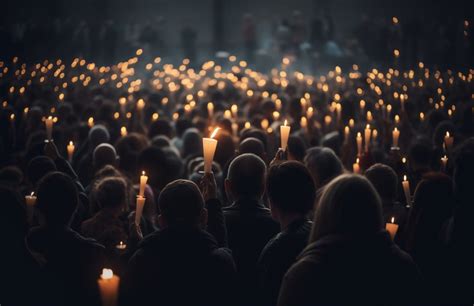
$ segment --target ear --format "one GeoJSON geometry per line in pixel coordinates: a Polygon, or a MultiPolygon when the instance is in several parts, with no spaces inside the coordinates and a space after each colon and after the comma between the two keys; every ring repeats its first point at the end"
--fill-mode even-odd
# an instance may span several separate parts
{"type": "Polygon", "coordinates": [[[208,210],[205,208],[203,208],[200,215],[200,222],[201,228],[205,229],[207,227],[208,217],[208,210]]]}
{"type": "Polygon", "coordinates": [[[159,214],[157,218],[157,219],[160,229],[163,229],[167,227],[167,223],[164,217],[160,214],[159,214]]]}

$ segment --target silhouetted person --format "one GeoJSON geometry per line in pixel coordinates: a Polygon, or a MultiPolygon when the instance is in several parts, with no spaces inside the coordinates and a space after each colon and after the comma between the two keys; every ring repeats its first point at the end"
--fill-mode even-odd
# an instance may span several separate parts
{"type": "Polygon", "coordinates": [[[67,176],[59,172],[52,172],[44,177],[39,183],[37,191],[37,201],[36,206],[40,214],[41,225],[31,230],[27,238],[28,247],[39,262],[43,263],[46,274],[47,295],[50,300],[48,305],[99,305],[99,295],[97,285],[97,280],[104,265],[103,252],[104,248],[94,240],[84,238],[70,228],[70,223],[78,205],[78,193],[74,182],[67,176]]]}
{"type": "Polygon", "coordinates": [[[366,178],[355,175],[342,175],[331,182],[325,188],[318,205],[308,245],[300,255],[297,262],[292,266],[284,277],[277,305],[305,305],[362,304],[366,305],[390,303],[396,304],[417,301],[416,293],[421,287],[420,275],[410,256],[398,248],[384,229],[381,201],[376,191],[366,178]]]}
{"type": "Polygon", "coordinates": [[[304,165],[295,161],[288,161],[272,166],[269,170],[267,177],[267,189],[272,217],[280,224],[281,232],[270,240],[261,253],[258,265],[260,282],[259,291],[262,298],[261,305],[276,305],[281,282],[286,272],[295,261],[297,257],[307,244],[311,228],[311,223],[307,218],[308,213],[313,207],[316,195],[316,191],[313,180],[311,175],[304,165]]]}
{"type": "Polygon", "coordinates": [[[220,248],[214,237],[204,230],[207,224],[208,212],[204,206],[204,200],[197,185],[190,181],[184,180],[177,180],[170,183],[162,190],[158,199],[158,205],[161,213],[158,218],[161,230],[146,237],[141,243],[138,249],[129,262],[129,272],[124,280],[124,294],[123,305],[212,305],[232,304],[233,283],[235,276],[235,269],[231,253],[228,249],[220,248]]]}
{"type": "Polygon", "coordinates": [[[231,163],[225,183],[225,187],[228,198],[233,201],[232,205],[224,209],[224,213],[228,236],[229,246],[233,253],[237,268],[239,280],[239,286],[238,291],[243,303],[247,305],[254,302],[257,295],[257,276],[256,269],[258,258],[263,248],[274,235],[278,233],[279,229],[278,224],[271,217],[270,210],[263,205],[262,198],[265,188],[266,165],[260,158],[253,154],[248,153],[237,156],[231,163]]]}
{"type": "Polygon", "coordinates": [[[304,160],[305,165],[309,170],[315,182],[316,187],[318,190],[322,188],[334,178],[343,173],[344,168],[340,160],[336,155],[332,149],[323,147],[313,147],[307,151],[304,160]]]}

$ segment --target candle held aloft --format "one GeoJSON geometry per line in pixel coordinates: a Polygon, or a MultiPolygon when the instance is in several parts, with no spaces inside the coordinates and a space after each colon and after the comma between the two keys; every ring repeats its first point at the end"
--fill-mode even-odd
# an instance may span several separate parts
{"type": "Polygon", "coordinates": [[[286,151],[288,142],[289,134],[290,136],[291,127],[287,125],[287,120],[285,120],[284,125],[280,126],[281,145],[281,149],[284,151],[286,151]]]}
{"type": "Polygon", "coordinates": [[[362,154],[362,136],[360,132],[358,132],[356,136],[357,149],[358,155],[359,156],[363,155],[362,154]]]}
{"type": "Polygon", "coordinates": [[[67,146],[68,160],[70,162],[72,162],[73,155],[74,153],[75,147],[72,141],[71,140],[67,146]]]}
{"type": "Polygon", "coordinates": [[[50,116],[45,119],[45,123],[47,138],[47,140],[52,140],[52,136],[53,122],[53,118],[54,117],[50,116]]]}
{"type": "Polygon", "coordinates": [[[408,205],[412,204],[411,203],[411,197],[409,181],[408,182],[407,177],[405,174],[402,183],[404,193],[407,204],[408,205]]]}
{"type": "Polygon", "coordinates": [[[118,292],[120,279],[118,276],[114,275],[112,269],[103,269],[100,277],[98,280],[99,289],[103,306],[116,306],[118,298],[118,292]]]}
{"type": "Polygon", "coordinates": [[[451,152],[451,150],[454,140],[455,139],[451,136],[450,135],[449,131],[447,131],[444,137],[444,141],[447,152],[451,152]]]}
{"type": "Polygon", "coordinates": [[[217,140],[215,139],[214,138],[217,133],[219,129],[220,128],[216,128],[213,132],[209,138],[203,138],[203,146],[204,168],[204,172],[207,173],[211,173],[212,171],[212,164],[215,152],[217,145],[217,140]]]}
{"type": "Polygon", "coordinates": [[[386,229],[389,233],[392,240],[393,241],[398,230],[399,225],[393,222],[395,222],[395,218],[393,216],[390,223],[386,223],[386,229]]]}
{"type": "Polygon", "coordinates": [[[400,134],[400,132],[396,126],[393,130],[392,135],[392,146],[394,147],[398,147],[399,138],[400,134]]]}
{"type": "Polygon", "coordinates": [[[148,178],[149,177],[145,175],[145,171],[142,171],[142,175],[140,177],[139,195],[140,197],[144,197],[145,188],[148,178]]]}
{"type": "Polygon", "coordinates": [[[140,225],[140,221],[143,213],[143,209],[145,204],[146,198],[142,196],[137,196],[136,207],[135,218],[135,222],[136,226],[138,226],[140,225]]]}
{"type": "Polygon", "coordinates": [[[371,135],[371,131],[370,126],[371,125],[367,124],[365,129],[364,131],[365,149],[366,154],[369,150],[371,135]]]}

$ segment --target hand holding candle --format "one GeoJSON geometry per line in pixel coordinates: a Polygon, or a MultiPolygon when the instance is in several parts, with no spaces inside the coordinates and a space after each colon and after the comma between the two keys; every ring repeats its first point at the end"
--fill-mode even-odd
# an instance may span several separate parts
{"type": "Polygon", "coordinates": [[[386,223],[386,229],[389,233],[392,240],[393,241],[398,230],[398,224],[394,223],[395,219],[393,216],[391,219],[391,223],[386,223]]]}
{"type": "Polygon", "coordinates": [[[146,198],[143,196],[139,196],[141,195],[137,196],[136,204],[135,219],[135,225],[138,226],[140,225],[141,218],[143,213],[143,209],[145,204],[146,198]]]}
{"type": "Polygon", "coordinates": [[[211,135],[210,138],[203,138],[203,146],[204,168],[204,172],[207,173],[211,173],[212,171],[212,164],[215,152],[217,146],[217,142],[214,138],[220,128],[216,128],[211,135]]]}
{"type": "Polygon", "coordinates": [[[284,125],[280,126],[281,142],[281,147],[283,151],[286,151],[288,142],[289,135],[290,133],[291,127],[287,125],[287,120],[285,120],[284,125]]]}
{"type": "Polygon", "coordinates": [[[114,275],[112,269],[103,269],[100,277],[98,281],[99,289],[101,296],[103,306],[116,306],[118,298],[118,292],[120,279],[118,276],[114,275]]]}

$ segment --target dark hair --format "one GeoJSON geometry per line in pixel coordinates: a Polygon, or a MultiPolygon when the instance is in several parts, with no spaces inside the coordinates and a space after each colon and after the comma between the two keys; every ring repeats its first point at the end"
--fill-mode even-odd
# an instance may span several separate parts
{"type": "Polygon", "coordinates": [[[378,163],[373,165],[365,171],[365,175],[375,188],[382,199],[393,200],[396,198],[398,190],[398,177],[394,170],[390,167],[384,164],[378,163]]]}
{"type": "Polygon", "coordinates": [[[197,223],[204,207],[204,200],[198,187],[193,181],[179,179],[167,184],[161,192],[158,199],[158,206],[161,214],[169,225],[174,225],[178,224],[185,225],[189,225],[197,223]]]}
{"type": "Polygon", "coordinates": [[[431,163],[432,158],[433,154],[433,150],[431,144],[428,140],[423,138],[419,138],[412,143],[409,149],[409,161],[418,165],[424,165],[429,166],[431,163]]]}
{"type": "Polygon", "coordinates": [[[68,226],[78,206],[78,191],[72,179],[68,176],[60,172],[52,172],[44,177],[39,183],[37,194],[37,207],[40,212],[44,214],[47,225],[52,226],[68,226]]]}
{"type": "Polygon", "coordinates": [[[127,194],[126,189],[127,189],[127,185],[124,179],[119,177],[106,177],[98,182],[95,188],[96,198],[100,207],[103,208],[108,207],[112,208],[116,208],[123,207],[125,203],[127,194]]]}
{"type": "Polygon", "coordinates": [[[304,163],[312,175],[316,185],[317,189],[321,188],[329,182],[334,178],[343,173],[343,166],[341,162],[332,149],[323,147],[313,147],[308,150],[304,159],[304,163]]]}
{"type": "Polygon", "coordinates": [[[266,166],[262,159],[254,154],[248,153],[237,156],[230,164],[227,178],[231,181],[232,188],[232,192],[234,192],[236,197],[256,197],[260,198],[264,192],[265,180],[266,166]]]}
{"type": "Polygon", "coordinates": [[[287,161],[270,167],[267,177],[267,192],[272,205],[285,212],[293,212],[305,214],[309,212],[313,206],[316,195],[316,191],[313,179],[311,175],[305,166],[299,162],[295,161],[287,161]]]}
{"type": "Polygon", "coordinates": [[[56,166],[52,159],[48,157],[44,156],[39,156],[32,159],[29,163],[27,167],[27,176],[30,182],[35,186],[39,180],[47,174],[51,172],[56,171],[56,166]]]}
{"type": "Polygon", "coordinates": [[[288,140],[288,150],[297,161],[303,161],[305,154],[306,150],[306,146],[304,142],[300,137],[291,135],[288,140]]]}
{"type": "Polygon", "coordinates": [[[172,137],[173,129],[169,121],[164,119],[159,119],[157,120],[152,122],[149,127],[148,134],[148,138],[152,139],[156,136],[160,135],[164,135],[170,138],[172,137]]]}
{"type": "Polygon", "coordinates": [[[372,185],[365,177],[358,175],[344,174],[331,181],[324,189],[316,210],[311,236],[309,241],[313,242],[325,236],[334,234],[350,236],[372,235],[382,230],[383,222],[381,200],[375,189],[372,185]]]}
{"type": "Polygon", "coordinates": [[[263,159],[264,161],[265,153],[265,149],[262,141],[256,138],[252,137],[249,137],[240,142],[239,149],[239,154],[251,153],[256,155],[263,159]]]}

